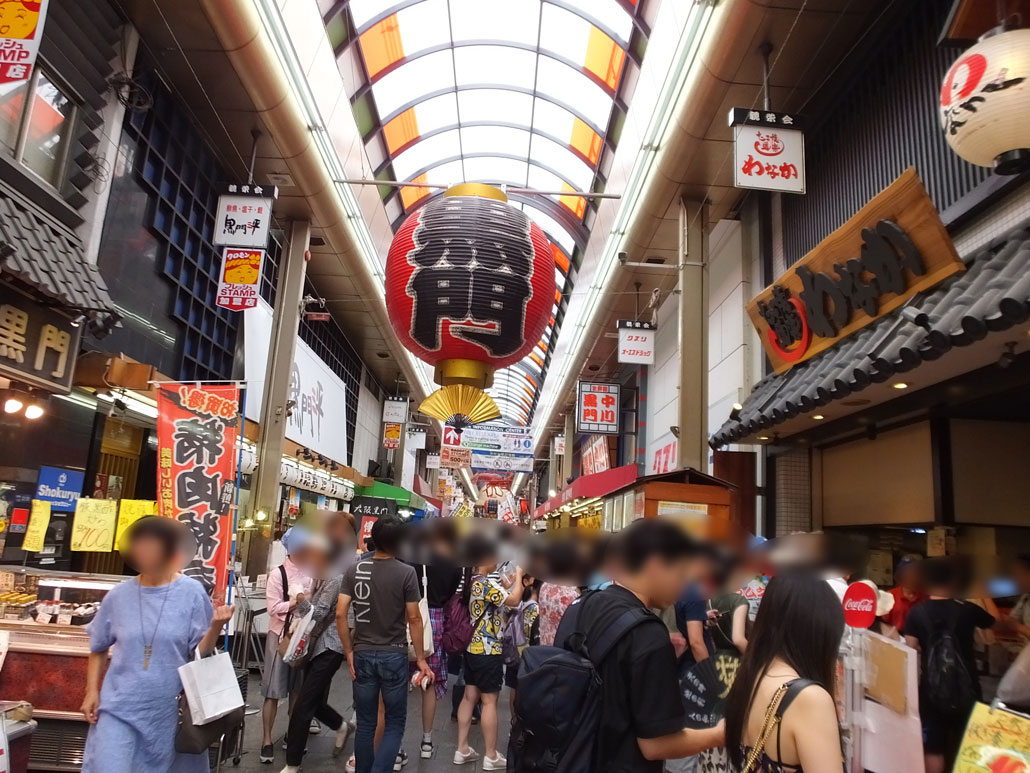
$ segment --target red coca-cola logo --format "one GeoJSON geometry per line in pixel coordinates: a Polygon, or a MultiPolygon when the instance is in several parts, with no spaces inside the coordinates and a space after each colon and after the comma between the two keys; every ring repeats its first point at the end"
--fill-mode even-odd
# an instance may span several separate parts
{"type": "Polygon", "coordinates": [[[843,606],[845,621],[849,626],[856,628],[867,628],[875,621],[876,613],[876,592],[867,584],[860,582],[855,582],[848,587],[843,600],[843,606]]]}

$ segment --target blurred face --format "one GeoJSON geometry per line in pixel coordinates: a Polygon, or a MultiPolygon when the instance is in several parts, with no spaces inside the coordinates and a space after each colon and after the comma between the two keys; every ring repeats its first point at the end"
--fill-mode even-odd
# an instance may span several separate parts
{"type": "Polygon", "coordinates": [[[916,564],[906,564],[898,573],[897,579],[900,587],[910,590],[915,590],[919,584],[918,568],[916,564]]]}
{"type": "Polygon", "coordinates": [[[131,565],[139,572],[145,574],[157,573],[167,569],[170,563],[169,559],[166,557],[163,543],[155,537],[147,535],[140,535],[133,540],[130,551],[131,565]]]}
{"type": "Polygon", "coordinates": [[[677,601],[683,590],[684,586],[689,580],[690,573],[689,562],[682,560],[666,561],[658,556],[653,556],[647,560],[642,569],[641,575],[653,605],[664,608],[672,605],[677,601]]]}

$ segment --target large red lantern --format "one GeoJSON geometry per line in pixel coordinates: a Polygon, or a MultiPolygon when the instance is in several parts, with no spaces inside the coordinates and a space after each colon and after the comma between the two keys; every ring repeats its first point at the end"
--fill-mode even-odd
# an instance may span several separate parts
{"type": "Polygon", "coordinates": [[[482,390],[492,385],[494,371],[523,359],[539,341],[549,319],[555,296],[553,258],[548,240],[541,229],[523,212],[509,205],[503,192],[487,185],[468,184],[451,187],[444,196],[429,202],[405,221],[392,242],[386,265],[386,301],[393,328],[404,345],[423,361],[435,366],[435,381],[444,386],[463,385],[482,390]]]}

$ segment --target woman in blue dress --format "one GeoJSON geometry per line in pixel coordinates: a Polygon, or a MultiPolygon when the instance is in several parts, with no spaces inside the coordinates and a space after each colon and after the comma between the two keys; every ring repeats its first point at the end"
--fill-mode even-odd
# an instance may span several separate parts
{"type": "Polygon", "coordinates": [[[144,771],[174,771],[178,773],[206,773],[209,769],[207,754],[179,754],[174,747],[177,725],[177,697],[182,688],[177,668],[193,658],[195,650],[206,656],[214,647],[220,631],[233,614],[231,605],[214,608],[201,582],[180,574],[184,528],[175,520],[149,515],[133,524],[127,536],[129,561],[140,574],[116,586],[106,595],[94,620],[89,624],[90,650],[83,713],[92,725],[87,738],[82,771],[89,773],[137,773],[144,771]],[[100,690],[101,672],[113,644],[110,662],[100,690]]]}

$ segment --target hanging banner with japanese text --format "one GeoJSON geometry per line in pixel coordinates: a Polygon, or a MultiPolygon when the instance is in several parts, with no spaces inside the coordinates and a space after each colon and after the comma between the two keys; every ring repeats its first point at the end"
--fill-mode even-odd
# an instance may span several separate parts
{"type": "Polygon", "coordinates": [[[197,552],[183,573],[202,582],[209,591],[216,589],[219,598],[223,597],[226,587],[231,536],[230,507],[234,497],[235,449],[239,424],[237,385],[191,385],[174,383],[158,385],[158,510],[160,515],[176,519],[188,525],[197,541],[197,552]]]}
{"type": "Polygon", "coordinates": [[[792,193],[805,193],[805,170],[804,135],[799,126],[798,116],[790,114],[735,108],[730,112],[729,121],[733,128],[734,146],[735,187],[767,190],[792,193]]]}
{"type": "Polygon", "coordinates": [[[272,213],[273,200],[278,196],[277,188],[269,186],[230,184],[218,200],[214,232],[212,238],[213,244],[222,246],[266,248],[272,213]]]}
{"type": "Polygon", "coordinates": [[[13,90],[8,84],[19,84],[29,79],[37,56],[43,31],[49,0],[35,0],[23,2],[8,2],[0,3],[0,86],[5,94],[10,94],[13,90]]]}
{"type": "Polygon", "coordinates": [[[617,320],[618,344],[618,363],[654,365],[655,360],[655,345],[657,326],[649,322],[643,322],[632,320],[617,320]]]}
{"type": "Polygon", "coordinates": [[[263,258],[265,253],[263,249],[231,247],[224,247],[223,257],[217,294],[215,300],[217,306],[236,311],[257,307],[263,258]]]}
{"type": "Polygon", "coordinates": [[[581,433],[604,434],[619,434],[620,384],[605,382],[591,382],[579,381],[577,394],[576,431],[581,433]]]}

